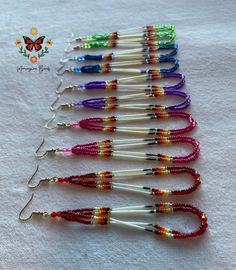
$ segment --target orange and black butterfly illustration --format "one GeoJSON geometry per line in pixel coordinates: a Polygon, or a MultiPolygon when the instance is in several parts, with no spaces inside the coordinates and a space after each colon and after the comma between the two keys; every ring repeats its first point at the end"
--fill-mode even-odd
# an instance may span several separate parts
{"type": "Polygon", "coordinates": [[[23,36],[24,41],[26,45],[26,48],[28,51],[32,51],[34,47],[35,51],[40,51],[42,48],[41,43],[42,45],[45,37],[46,36],[42,36],[38,38],[34,41],[32,41],[32,39],[26,36],[23,36]]]}
{"type": "Polygon", "coordinates": [[[48,46],[52,46],[53,43],[51,39],[50,39],[45,35],[41,35],[37,38],[38,33],[38,29],[35,27],[31,27],[29,32],[31,36],[22,35],[20,38],[16,39],[15,44],[17,46],[19,46],[19,51],[18,51],[22,56],[27,57],[30,62],[34,64],[38,62],[42,57],[46,56],[49,52],[48,46]]]}

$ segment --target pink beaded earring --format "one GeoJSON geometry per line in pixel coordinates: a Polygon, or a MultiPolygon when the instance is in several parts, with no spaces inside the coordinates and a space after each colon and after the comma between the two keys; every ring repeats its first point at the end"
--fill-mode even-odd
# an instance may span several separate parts
{"type": "Polygon", "coordinates": [[[78,144],[71,147],[63,148],[54,148],[46,150],[45,152],[40,154],[38,153],[45,141],[44,138],[35,153],[35,158],[43,158],[50,154],[62,154],[74,156],[88,155],[89,156],[116,157],[121,158],[142,160],[157,161],[177,163],[181,163],[190,162],[197,159],[200,151],[199,146],[199,142],[195,139],[190,137],[178,136],[170,136],[162,137],[156,136],[158,137],[143,139],[131,139],[113,140],[107,139],[84,144],[78,144]],[[151,153],[140,152],[132,151],[128,151],[129,148],[134,148],[153,145],[167,144],[165,145],[183,143],[190,144],[193,149],[191,153],[179,156],[173,156],[169,154],[151,153]]]}

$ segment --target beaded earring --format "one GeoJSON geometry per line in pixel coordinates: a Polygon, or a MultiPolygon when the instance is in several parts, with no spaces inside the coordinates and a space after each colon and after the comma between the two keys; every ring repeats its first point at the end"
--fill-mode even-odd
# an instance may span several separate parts
{"type": "Polygon", "coordinates": [[[68,42],[86,42],[93,41],[108,40],[119,39],[148,38],[148,35],[152,34],[153,35],[157,34],[166,36],[166,34],[173,33],[175,29],[174,25],[170,25],[159,24],[155,25],[149,25],[142,27],[138,27],[120,30],[119,32],[115,32],[100,34],[95,34],[89,35],[82,37],[74,38],[74,40],[68,40],[68,42]]]}
{"type": "Polygon", "coordinates": [[[54,114],[53,118],[48,121],[45,126],[47,129],[62,128],[80,128],[92,131],[115,132],[132,134],[141,135],[147,135],[170,136],[179,135],[187,133],[194,129],[197,123],[188,112],[159,112],[157,113],[139,114],[115,116],[87,118],[77,121],[69,123],[64,122],[60,123],[57,123],[57,126],[49,126],[49,125],[55,117],[56,115],[54,114]],[[170,118],[177,118],[187,120],[188,124],[186,127],[182,128],[171,129],[139,127],[130,127],[128,126],[122,127],[115,125],[108,125],[108,123],[121,123],[142,121],[153,120],[158,120],[167,119],[170,118]]]}
{"type": "Polygon", "coordinates": [[[50,212],[33,211],[28,218],[23,218],[22,215],[26,208],[33,199],[34,193],[31,197],[27,203],[21,210],[19,214],[19,219],[22,221],[26,221],[30,219],[35,216],[49,217],[52,218],[63,219],[72,222],[76,222],[88,225],[94,225],[117,224],[149,232],[158,235],[170,238],[181,238],[179,239],[191,238],[199,236],[204,233],[208,226],[207,222],[207,218],[201,210],[194,206],[188,204],[176,203],[170,203],[166,202],[162,203],[156,203],[155,205],[133,206],[114,208],[106,207],[106,206],[91,208],[78,208],[73,210],[57,211],[50,212]],[[182,232],[162,226],[158,224],[148,223],[137,221],[125,221],[116,217],[129,214],[134,215],[141,216],[149,214],[153,215],[156,214],[163,214],[178,212],[191,213],[197,216],[200,220],[200,224],[198,228],[191,232],[182,232]]]}
{"type": "MultiPolygon", "coordinates": [[[[179,66],[178,60],[173,57],[177,52],[178,47],[175,43],[170,45],[140,48],[124,50],[119,51],[110,53],[93,55],[89,54],[82,55],[78,55],[73,57],[65,58],[60,60],[61,67],[58,68],[57,72],[58,76],[63,74],[67,71],[60,72],[67,62],[71,61],[79,62],[86,61],[104,61],[108,63],[114,62],[110,66],[111,68],[145,64],[155,64],[159,63],[172,62],[173,66],[165,70],[174,72],[179,66]],[[168,51],[164,54],[157,53],[157,52],[168,51]]],[[[81,73],[88,69],[81,66],[81,73]]],[[[104,70],[105,65],[100,65],[101,70],[104,70]]]]}
{"type": "Polygon", "coordinates": [[[140,27],[122,30],[118,32],[114,32],[102,34],[93,34],[88,36],[75,38],[73,33],[68,40],[68,44],[65,50],[66,53],[70,53],[74,50],[83,49],[106,48],[118,48],[129,47],[134,48],[135,46],[139,46],[143,44],[151,44],[154,46],[167,45],[173,43],[175,38],[174,27],[173,25],[150,25],[148,26],[140,27]],[[71,47],[74,42],[76,45],[71,47]]]}
{"type": "Polygon", "coordinates": [[[159,137],[144,139],[130,139],[114,140],[106,139],[84,144],[78,144],[68,148],[54,148],[46,150],[43,154],[38,154],[40,148],[41,148],[45,141],[44,138],[35,153],[35,157],[39,158],[43,158],[49,154],[54,154],[58,153],[74,155],[78,156],[83,155],[93,156],[112,157],[116,157],[132,159],[143,160],[158,161],[178,163],[190,162],[198,158],[200,149],[199,148],[199,142],[195,139],[190,137],[174,136],[168,136],[164,137],[159,137]],[[191,153],[186,155],[178,156],[174,156],[167,154],[157,154],[131,151],[127,151],[128,148],[134,148],[152,145],[159,144],[175,144],[178,143],[183,143],[190,144],[193,149],[191,153]],[[121,149],[127,149],[124,151],[121,149]]]}
{"type": "Polygon", "coordinates": [[[126,92],[130,91],[134,92],[138,92],[147,90],[147,91],[151,90],[155,91],[155,89],[172,90],[172,91],[177,90],[184,86],[185,82],[185,76],[180,73],[158,73],[149,70],[149,74],[145,74],[136,76],[122,78],[113,80],[99,81],[91,81],[84,84],[72,85],[67,86],[62,90],[60,90],[62,83],[62,79],[60,82],[56,90],[56,94],[60,95],[67,91],[77,91],[79,92],[84,90],[88,91],[97,90],[108,90],[120,92],[126,92]],[[167,86],[162,86],[154,84],[150,84],[149,81],[161,80],[159,79],[178,79],[179,81],[173,85],[167,86]],[[142,83],[148,83],[149,84],[139,84],[142,83]]]}
{"type": "Polygon", "coordinates": [[[176,55],[178,49],[178,45],[176,44],[172,44],[163,46],[158,46],[143,48],[139,48],[116,51],[110,53],[98,54],[93,54],[77,55],[73,57],[69,57],[61,59],[59,63],[64,64],[70,61],[80,62],[89,61],[104,61],[108,62],[117,61],[127,61],[127,59],[132,60],[143,60],[147,58],[151,58],[154,57],[158,58],[165,57],[170,57],[176,55]],[[161,52],[164,51],[165,53],[161,52]]]}
{"type": "Polygon", "coordinates": [[[50,107],[50,111],[56,111],[60,109],[79,109],[83,107],[101,110],[111,110],[124,109],[135,110],[158,111],[165,111],[178,110],[182,110],[188,107],[190,103],[190,96],[184,92],[176,90],[175,91],[171,90],[165,90],[162,88],[156,87],[152,87],[152,89],[147,89],[139,93],[132,94],[128,95],[118,96],[120,97],[113,96],[101,97],[93,98],[82,100],[75,102],[71,102],[59,105],[58,107],[54,108],[55,104],[57,103],[60,98],[60,94],[55,100],[50,107]],[[183,99],[183,101],[176,104],[170,105],[150,104],[138,103],[130,104],[132,103],[124,104],[124,102],[149,99],[154,98],[162,97],[167,96],[179,97],[183,99]]]}
{"type": "Polygon", "coordinates": [[[76,185],[88,188],[94,188],[102,190],[111,190],[111,189],[124,191],[128,191],[136,193],[156,196],[169,195],[184,195],[189,194],[193,192],[198,188],[201,183],[200,178],[200,174],[195,170],[189,167],[161,167],[138,169],[127,170],[113,171],[102,171],[95,173],[85,173],[87,174],[59,177],[51,177],[40,179],[37,184],[33,185],[31,183],[39,168],[37,164],[36,170],[30,178],[28,182],[28,187],[33,188],[39,187],[41,184],[50,183],[69,184],[76,185]],[[122,182],[117,182],[120,180],[129,180],[134,178],[141,177],[176,175],[186,175],[186,174],[190,175],[193,179],[193,183],[189,188],[171,190],[163,189],[152,187],[131,184],[127,184],[122,182]]]}
{"type": "Polygon", "coordinates": [[[117,62],[115,61],[112,63],[94,64],[82,66],[76,66],[68,68],[63,70],[64,66],[65,65],[61,65],[57,71],[57,76],[61,76],[66,73],[102,73],[135,74],[141,74],[146,72],[146,70],[139,69],[133,68],[134,69],[126,68],[122,68],[125,67],[129,67],[146,64],[155,65],[158,63],[172,63],[171,67],[157,69],[157,72],[164,72],[168,73],[169,72],[173,72],[177,70],[179,66],[179,60],[173,57],[157,57],[152,55],[150,56],[142,58],[144,59],[137,60],[133,60],[117,62]]]}
{"type": "Polygon", "coordinates": [[[86,49],[95,49],[100,48],[104,49],[109,48],[137,48],[154,47],[165,46],[174,43],[175,35],[174,33],[169,33],[165,34],[165,39],[161,39],[157,37],[161,35],[159,34],[155,37],[148,39],[144,37],[145,38],[129,39],[119,40],[115,39],[111,40],[105,40],[86,42],[80,43],[76,45],[71,47],[71,40],[68,40],[68,44],[64,50],[64,52],[69,53],[70,53],[75,50],[86,49]]]}
{"type": "Polygon", "coordinates": [[[103,48],[101,49],[111,48],[109,49],[117,48],[121,49],[126,48],[126,49],[131,48],[144,48],[149,47],[156,48],[160,46],[165,46],[174,43],[175,35],[176,34],[170,33],[171,37],[163,40],[150,39],[150,40],[146,39],[142,40],[143,39],[124,40],[120,40],[100,41],[96,41],[80,43],[75,46],[71,46],[71,42],[68,42],[68,44],[64,50],[66,53],[70,53],[75,50],[86,49],[92,49],[103,48]]]}

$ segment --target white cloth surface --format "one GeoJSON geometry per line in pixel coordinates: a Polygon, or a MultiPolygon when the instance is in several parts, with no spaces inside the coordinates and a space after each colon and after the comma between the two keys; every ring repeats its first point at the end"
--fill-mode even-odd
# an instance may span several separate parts
{"type": "MultiPolygon", "coordinates": [[[[0,65],[1,86],[0,127],[1,152],[0,187],[1,200],[0,211],[0,269],[48,269],[167,269],[236,269],[235,202],[236,104],[235,46],[236,40],[236,2],[232,0],[205,1],[181,0],[177,1],[143,0],[98,1],[74,0],[70,1],[52,0],[53,1],[0,1],[1,18],[0,65]],[[42,137],[46,139],[45,148],[52,146],[68,146],[110,136],[107,134],[65,130],[48,132],[43,126],[51,115],[48,109],[55,97],[54,92],[58,82],[55,70],[59,60],[63,55],[66,38],[71,31],[79,35],[111,31],[132,27],[157,23],[168,23],[176,25],[177,42],[179,46],[180,71],[186,75],[186,90],[191,96],[192,104],[189,110],[198,122],[198,128],[191,134],[201,141],[201,156],[190,165],[200,171],[202,178],[202,186],[195,194],[178,198],[171,198],[170,201],[181,201],[194,204],[204,210],[209,219],[209,229],[201,238],[189,240],[168,240],[145,233],[114,226],[93,227],[36,218],[24,223],[18,221],[19,210],[29,198],[32,191],[27,188],[26,181],[35,168],[34,152],[42,137]],[[40,32],[51,38],[53,42],[50,52],[39,64],[50,67],[50,72],[38,73],[16,72],[16,66],[33,66],[19,54],[14,44],[16,38],[28,33],[31,26],[36,26],[40,32]]],[[[55,185],[41,187],[35,190],[35,198],[25,214],[30,214],[31,209],[47,211],[68,209],[105,204],[114,207],[119,206],[148,204],[167,199],[145,197],[123,192],[107,192],[55,185]]],[[[57,157],[40,160],[40,170],[36,178],[58,175],[59,176],[89,172],[93,171],[156,166],[154,163],[84,157],[64,159],[57,157]]],[[[178,226],[182,229],[190,229],[197,225],[190,217],[175,215],[154,219],[163,223],[178,226]]],[[[77,112],[60,112],[59,118],[66,120],[81,119],[88,116],[109,115],[114,113],[105,113],[89,110],[81,110],[77,112]]],[[[102,78],[98,76],[81,76],[65,75],[64,85],[102,78]]],[[[79,95],[66,94],[61,101],[90,97],[86,93],[79,95]]],[[[98,92],[96,96],[102,96],[109,93],[98,92]]],[[[144,183],[146,179],[140,179],[136,183],[144,183]]],[[[161,186],[161,179],[153,182],[161,186]]]]}

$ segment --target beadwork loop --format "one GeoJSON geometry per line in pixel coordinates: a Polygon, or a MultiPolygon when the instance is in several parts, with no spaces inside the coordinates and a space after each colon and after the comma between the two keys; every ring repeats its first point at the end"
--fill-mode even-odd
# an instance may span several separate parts
{"type": "Polygon", "coordinates": [[[74,38],[74,34],[72,33],[70,38],[67,41],[68,44],[64,50],[67,54],[75,50],[82,49],[105,48],[128,48],[148,46],[161,46],[172,44],[175,38],[174,26],[162,25],[161,26],[155,25],[149,25],[147,26],[141,27],[123,30],[116,32],[107,33],[101,34],[94,34],[87,36],[74,38]],[[72,45],[74,43],[77,45],[72,45]]]}
{"type": "Polygon", "coordinates": [[[55,105],[60,99],[60,95],[57,95],[55,101],[51,104],[50,109],[52,111],[56,111],[60,109],[68,109],[73,108],[78,109],[82,107],[93,108],[91,109],[108,110],[121,109],[155,111],[173,111],[182,110],[186,108],[190,105],[190,96],[185,93],[186,92],[175,90],[166,90],[160,87],[154,87],[153,87],[142,92],[128,95],[123,95],[118,97],[114,96],[101,97],[93,98],[82,100],[75,102],[68,102],[64,104],[60,104],[56,108],[55,105]],[[150,100],[153,98],[159,98],[164,96],[181,98],[183,100],[176,104],[171,105],[167,105],[144,103],[130,103],[126,104],[126,102],[134,101],[139,100],[150,100]]]}
{"type": "Polygon", "coordinates": [[[98,64],[93,64],[81,66],[77,66],[71,67],[67,69],[64,68],[65,64],[61,64],[56,73],[59,77],[65,74],[66,72],[71,73],[91,73],[89,74],[96,73],[105,73],[105,74],[109,73],[128,74],[132,74],[137,75],[145,73],[145,70],[140,69],[136,68],[125,68],[128,67],[136,66],[138,65],[149,64],[153,65],[159,63],[169,63],[173,64],[170,67],[166,68],[160,68],[156,70],[160,73],[169,73],[173,72],[177,70],[179,66],[179,60],[173,57],[168,57],[162,56],[164,57],[157,58],[153,57],[142,60],[132,61],[127,61],[110,63],[98,64]]]}
{"type": "Polygon", "coordinates": [[[138,114],[117,116],[99,117],[82,119],[82,120],[69,123],[65,122],[59,123],[55,126],[51,126],[52,121],[55,119],[56,115],[55,113],[52,118],[45,125],[46,129],[63,128],[80,128],[92,131],[115,132],[132,134],[139,135],[151,135],[166,136],[179,135],[187,133],[191,131],[196,126],[196,122],[191,115],[185,112],[157,112],[159,113],[138,114]],[[137,122],[149,120],[163,120],[170,118],[177,118],[186,120],[188,123],[187,127],[174,129],[153,128],[121,126],[117,125],[119,123],[124,123],[137,122]],[[116,123],[116,125],[107,125],[108,123],[116,123]]]}
{"type": "Polygon", "coordinates": [[[138,75],[139,76],[126,77],[115,80],[99,81],[94,81],[88,82],[84,84],[72,85],[67,86],[63,89],[59,91],[62,84],[62,78],[60,81],[58,86],[56,90],[56,94],[60,95],[67,91],[75,91],[79,92],[84,90],[88,91],[97,90],[107,90],[123,92],[127,93],[128,91],[137,92],[148,90],[156,87],[162,88],[165,90],[177,90],[184,86],[185,80],[185,76],[180,73],[168,73],[154,74],[148,73],[150,74],[138,75]],[[178,79],[179,81],[175,84],[168,86],[162,86],[154,84],[150,84],[149,81],[161,80],[159,79],[178,79]],[[145,84],[139,84],[143,82],[145,84]]]}
{"type": "Polygon", "coordinates": [[[27,217],[23,218],[22,215],[26,208],[33,199],[34,194],[32,194],[29,200],[19,213],[19,219],[22,221],[27,221],[33,217],[37,215],[38,216],[62,219],[72,222],[75,222],[88,225],[96,225],[117,224],[132,228],[141,230],[152,233],[155,235],[162,236],[175,239],[176,238],[183,239],[196,237],[202,235],[206,230],[208,225],[207,222],[207,218],[203,212],[195,206],[187,204],[179,203],[168,203],[170,202],[157,203],[153,205],[129,206],[127,207],[113,208],[105,206],[101,207],[78,208],[73,210],[54,211],[49,213],[48,212],[34,211],[27,217]],[[142,222],[130,219],[128,221],[117,218],[120,216],[127,215],[131,216],[136,215],[137,217],[141,217],[144,215],[151,215],[168,214],[175,212],[179,212],[190,213],[196,215],[199,219],[200,223],[197,229],[196,229],[191,232],[184,232],[159,225],[160,224],[142,222]]]}
{"type": "Polygon", "coordinates": [[[168,195],[183,195],[191,193],[195,191],[199,186],[201,184],[200,179],[200,174],[195,170],[189,167],[161,167],[138,169],[115,171],[100,171],[96,173],[88,173],[84,174],[60,177],[49,177],[40,179],[36,184],[32,184],[32,180],[38,171],[39,167],[37,164],[36,170],[30,178],[27,184],[29,188],[36,188],[43,184],[55,183],[62,184],[70,184],[84,187],[89,188],[94,188],[102,190],[113,190],[128,191],[140,194],[157,196],[168,195]],[[144,177],[157,176],[160,181],[160,176],[175,175],[182,175],[187,174],[191,176],[193,180],[193,184],[189,188],[168,190],[155,187],[150,187],[145,184],[145,186],[123,183],[123,181],[128,180],[135,178],[144,177]]]}
{"type": "Polygon", "coordinates": [[[170,63],[171,66],[167,68],[161,68],[159,72],[174,72],[179,66],[179,61],[175,57],[168,55],[146,54],[140,53],[142,54],[134,54],[132,55],[126,54],[122,56],[114,58],[113,54],[109,54],[109,58],[106,54],[105,56],[97,55],[91,55],[79,56],[72,58],[65,58],[60,61],[60,66],[57,70],[57,75],[62,75],[66,72],[85,73],[105,73],[112,72],[114,68],[118,68],[129,67],[145,64],[155,65],[159,63],[170,63]],[[83,66],[79,66],[61,71],[65,66],[67,62],[72,61],[80,62],[84,59],[83,61],[90,60],[101,60],[105,58],[106,63],[102,64],[96,64],[83,66]]]}
{"type": "Polygon", "coordinates": [[[171,45],[167,45],[147,48],[142,48],[123,50],[116,52],[107,53],[103,54],[93,54],[77,55],[73,57],[69,57],[63,58],[59,61],[63,65],[71,61],[81,62],[86,61],[105,61],[109,62],[114,61],[127,61],[127,59],[131,60],[139,60],[144,58],[159,57],[170,57],[176,55],[178,49],[178,45],[176,44],[169,44],[171,45]]]}
{"type": "Polygon", "coordinates": [[[199,142],[193,138],[189,137],[177,136],[172,136],[160,137],[158,136],[153,138],[147,139],[141,139],[107,140],[102,140],[84,144],[78,144],[74,146],[67,148],[55,148],[49,149],[39,155],[39,151],[44,143],[44,138],[43,140],[38,148],[35,153],[35,158],[42,158],[49,154],[54,154],[59,153],[75,155],[101,156],[106,157],[116,157],[134,159],[166,162],[181,163],[189,162],[197,159],[200,151],[199,146],[199,142]],[[159,144],[175,144],[177,143],[183,143],[190,144],[193,149],[191,153],[186,155],[180,156],[174,156],[167,154],[146,153],[142,152],[128,151],[127,149],[131,148],[135,148],[145,146],[159,144]],[[126,149],[125,151],[121,149],[126,149]]]}

